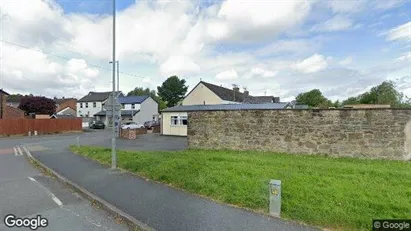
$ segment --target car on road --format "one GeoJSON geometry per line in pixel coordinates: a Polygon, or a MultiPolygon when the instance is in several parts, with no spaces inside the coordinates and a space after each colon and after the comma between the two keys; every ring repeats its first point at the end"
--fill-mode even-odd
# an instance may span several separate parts
{"type": "Polygon", "coordinates": [[[89,124],[89,128],[92,129],[105,129],[105,124],[101,121],[93,121],[89,124]]]}
{"type": "Polygon", "coordinates": [[[159,121],[158,121],[152,120],[154,121],[147,121],[144,123],[144,127],[147,129],[151,129],[155,126],[159,126],[159,121]]]}
{"type": "Polygon", "coordinates": [[[123,129],[131,129],[144,128],[146,127],[142,124],[139,124],[135,122],[126,122],[122,124],[121,127],[123,129]]]}

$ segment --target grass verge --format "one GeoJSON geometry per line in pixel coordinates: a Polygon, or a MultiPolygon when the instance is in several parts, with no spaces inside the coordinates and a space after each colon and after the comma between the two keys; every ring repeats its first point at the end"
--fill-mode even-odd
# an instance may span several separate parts
{"type": "MultiPolygon", "coordinates": [[[[260,212],[268,213],[268,183],[270,179],[278,179],[282,181],[282,217],[310,224],[334,229],[353,230],[370,230],[373,219],[411,218],[411,162],[380,160],[364,160],[349,158],[332,158],[321,156],[295,155],[262,152],[240,151],[224,151],[188,150],[172,152],[140,152],[118,151],[118,166],[122,168],[153,180],[163,182],[190,192],[206,196],[222,202],[251,209],[260,212]]],[[[108,165],[111,160],[111,149],[92,147],[78,147],[72,146],[71,150],[76,153],[108,165]]]]}

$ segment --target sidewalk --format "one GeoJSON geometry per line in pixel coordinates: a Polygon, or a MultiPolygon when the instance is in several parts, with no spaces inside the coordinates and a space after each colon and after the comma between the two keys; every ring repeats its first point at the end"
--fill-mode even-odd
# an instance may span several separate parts
{"type": "Polygon", "coordinates": [[[290,223],[279,219],[266,217],[250,212],[213,202],[169,187],[164,185],[142,179],[129,173],[121,173],[117,171],[113,171],[95,162],[72,153],[66,149],[61,151],[55,150],[50,150],[43,152],[32,152],[32,155],[38,160],[61,175],[89,191],[91,193],[101,198],[138,220],[159,231],[168,230],[178,231],[189,230],[197,231],[206,230],[268,230],[272,231],[305,230],[315,230],[314,228],[302,226],[294,223],[290,223]]]}

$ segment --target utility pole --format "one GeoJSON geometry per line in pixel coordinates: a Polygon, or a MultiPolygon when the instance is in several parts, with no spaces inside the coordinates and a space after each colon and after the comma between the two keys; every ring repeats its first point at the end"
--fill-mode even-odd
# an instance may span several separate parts
{"type": "Polygon", "coordinates": [[[116,149],[116,133],[115,129],[116,129],[114,122],[116,113],[115,112],[116,99],[115,94],[116,87],[115,83],[116,71],[115,73],[116,66],[115,62],[116,58],[115,52],[116,34],[116,0],[112,0],[113,2],[113,52],[113,56],[112,60],[113,60],[112,66],[113,64],[113,68],[112,79],[113,77],[112,102],[113,107],[112,110],[112,169],[116,169],[117,162],[116,149]]]}

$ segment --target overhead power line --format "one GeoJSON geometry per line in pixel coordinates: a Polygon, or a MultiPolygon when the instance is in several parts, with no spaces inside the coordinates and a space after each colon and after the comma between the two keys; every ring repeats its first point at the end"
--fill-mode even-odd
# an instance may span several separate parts
{"type": "MultiPolygon", "coordinates": [[[[21,48],[38,52],[46,54],[52,56],[62,59],[70,61],[71,60],[75,58],[71,58],[59,55],[54,54],[40,50],[38,50],[28,47],[11,42],[3,40],[0,40],[1,42],[15,46],[21,48]]],[[[89,66],[101,69],[107,71],[112,71],[112,69],[107,68],[99,66],[99,65],[92,64],[86,61],[88,66],[89,66]]],[[[120,74],[126,75],[139,78],[145,79],[145,77],[140,76],[133,74],[126,73],[124,72],[120,72],[120,74]]]]}

